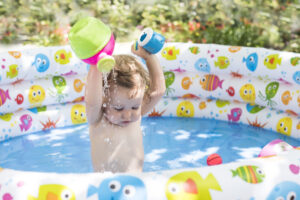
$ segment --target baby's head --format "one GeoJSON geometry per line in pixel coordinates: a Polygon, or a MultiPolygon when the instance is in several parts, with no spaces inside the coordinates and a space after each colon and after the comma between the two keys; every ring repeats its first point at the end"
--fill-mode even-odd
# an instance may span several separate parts
{"type": "Polygon", "coordinates": [[[115,55],[114,58],[116,63],[113,70],[109,74],[107,79],[109,87],[104,89],[105,91],[105,95],[103,103],[103,108],[104,116],[113,124],[121,126],[126,126],[133,122],[137,121],[141,115],[141,108],[144,96],[147,95],[147,92],[149,84],[149,77],[147,72],[141,64],[133,56],[127,55],[115,55]]]}

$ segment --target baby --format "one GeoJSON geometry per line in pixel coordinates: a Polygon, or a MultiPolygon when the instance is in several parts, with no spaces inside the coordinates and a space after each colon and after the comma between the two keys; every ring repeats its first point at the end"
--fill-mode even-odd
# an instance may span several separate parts
{"type": "Polygon", "coordinates": [[[104,88],[103,73],[99,72],[96,66],[91,66],[88,74],[85,95],[87,119],[89,124],[89,128],[91,148],[91,154],[94,171],[101,172],[107,171],[116,172],[141,172],[143,168],[144,157],[143,142],[143,137],[141,129],[141,117],[152,109],[164,94],[165,90],[165,82],[163,72],[156,56],[149,53],[140,46],[136,50],[132,44],[131,51],[145,60],[149,73],[143,67],[133,56],[127,55],[118,55],[114,56],[116,63],[113,70],[108,75],[107,81],[108,87],[104,88]]]}

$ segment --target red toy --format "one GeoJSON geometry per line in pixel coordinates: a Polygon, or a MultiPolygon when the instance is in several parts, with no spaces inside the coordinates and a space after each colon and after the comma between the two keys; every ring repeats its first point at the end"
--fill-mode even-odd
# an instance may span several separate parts
{"type": "Polygon", "coordinates": [[[214,153],[207,157],[207,165],[210,166],[222,164],[222,160],[221,156],[216,153],[214,153]]]}

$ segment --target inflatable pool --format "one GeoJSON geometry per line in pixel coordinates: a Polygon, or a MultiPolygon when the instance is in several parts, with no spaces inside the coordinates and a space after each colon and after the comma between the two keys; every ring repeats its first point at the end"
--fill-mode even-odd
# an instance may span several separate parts
{"type": "MultiPolygon", "coordinates": [[[[275,141],[265,148],[268,152],[257,158],[244,159],[219,165],[183,168],[166,167],[162,170],[147,170],[143,173],[127,174],[95,173],[56,173],[22,170],[22,162],[18,162],[19,169],[6,167],[0,163],[0,196],[3,200],[22,199],[164,199],[172,200],[177,199],[275,199],[279,197],[290,199],[300,196],[300,155],[298,147],[300,134],[300,54],[270,50],[262,48],[254,48],[208,44],[176,43],[166,43],[158,56],[164,71],[167,89],[165,96],[147,116],[156,118],[183,117],[183,126],[194,126],[202,130],[208,123],[225,128],[221,123],[246,127],[253,130],[253,134],[264,130],[277,133],[293,141],[294,146],[289,146],[282,142],[275,141]],[[280,149],[274,150],[276,155],[268,153],[272,145],[280,149]],[[192,118],[202,118],[204,122],[191,122],[192,118]]],[[[86,124],[84,101],[84,87],[89,66],[77,59],[69,46],[60,46],[0,53],[1,72],[0,77],[0,142],[1,155],[9,151],[6,144],[23,137],[34,137],[34,134],[43,134],[53,128],[61,128],[70,130],[70,134],[82,129],[80,124],[86,124]]],[[[184,130],[177,130],[177,139],[186,139],[191,142],[193,141],[184,130]]],[[[196,136],[202,138],[213,136],[208,133],[196,136]]],[[[152,121],[144,129],[148,129],[156,123],[152,121]]],[[[25,144],[15,142],[17,148],[25,144]]],[[[184,159],[198,159],[192,156],[184,159]]],[[[171,125],[166,121],[162,121],[167,126],[171,125]]],[[[197,147],[201,151],[201,146],[197,147]]]]}

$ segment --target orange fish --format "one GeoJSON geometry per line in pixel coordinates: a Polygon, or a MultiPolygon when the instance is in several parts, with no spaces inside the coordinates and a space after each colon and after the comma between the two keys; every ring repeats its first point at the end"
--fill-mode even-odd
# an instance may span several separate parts
{"type": "Polygon", "coordinates": [[[282,102],[284,105],[288,105],[289,103],[292,99],[290,91],[286,91],[282,94],[281,98],[282,102]]]}
{"type": "Polygon", "coordinates": [[[17,51],[8,51],[8,53],[12,56],[17,59],[21,57],[21,52],[17,51]]]}
{"type": "Polygon", "coordinates": [[[75,79],[73,84],[74,88],[75,91],[79,93],[80,92],[81,92],[85,84],[79,79],[75,79]]]}
{"type": "Polygon", "coordinates": [[[184,95],[183,94],[182,98],[186,98],[195,99],[201,99],[197,96],[193,94],[189,93],[184,95]]]}
{"type": "Polygon", "coordinates": [[[199,103],[199,109],[202,110],[206,108],[206,103],[207,102],[203,101],[199,103]]]}
{"type": "Polygon", "coordinates": [[[229,49],[229,52],[234,53],[238,52],[241,48],[240,46],[233,46],[229,47],[228,51],[229,49]]]}
{"type": "Polygon", "coordinates": [[[224,80],[220,80],[218,76],[212,74],[208,74],[206,75],[202,78],[200,80],[200,84],[204,90],[211,91],[213,91],[216,90],[219,86],[222,90],[222,85],[224,80]]]}
{"type": "MultiPolygon", "coordinates": [[[[300,130],[300,122],[298,122],[297,126],[297,130],[300,130]]],[[[299,147],[299,149],[300,149],[300,148],[299,147]]]]}
{"type": "Polygon", "coordinates": [[[191,79],[188,77],[184,77],[182,80],[181,84],[183,89],[188,90],[189,88],[192,83],[191,79]]]}

